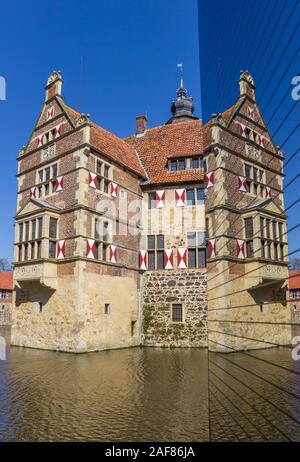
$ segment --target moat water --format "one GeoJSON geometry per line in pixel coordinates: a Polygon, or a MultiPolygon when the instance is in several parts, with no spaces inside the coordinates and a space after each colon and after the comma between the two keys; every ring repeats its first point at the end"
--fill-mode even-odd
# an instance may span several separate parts
{"type": "MultiPolygon", "coordinates": [[[[0,441],[189,441],[300,441],[300,361],[293,361],[288,347],[252,352],[256,359],[242,353],[226,355],[211,354],[204,349],[172,349],[136,348],[78,355],[12,347],[8,352],[6,361],[0,360],[0,441]]],[[[0,328],[0,335],[5,336],[9,344],[9,328],[0,328]]]]}

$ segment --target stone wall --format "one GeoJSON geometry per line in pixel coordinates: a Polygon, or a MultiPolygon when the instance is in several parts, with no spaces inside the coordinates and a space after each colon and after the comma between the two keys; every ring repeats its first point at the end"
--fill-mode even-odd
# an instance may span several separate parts
{"type": "Polygon", "coordinates": [[[144,345],[148,346],[169,347],[207,347],[207,307],[206,278],[206,270],[192,269],[167,271],[149,271],[144,274],[143,279],[142,299],[143,317],[142,335],[144,345]],[[181,303],[183,306],[183,323],[174,323],[171,319],[171,308],[173,303],[181,303]]]}
{"type": "Polygon", "coordinates": [[[11,325],[11,315],[12,307],[11,303],[1,303],[0,306],[0,326],[7,326],[11,325]]]}

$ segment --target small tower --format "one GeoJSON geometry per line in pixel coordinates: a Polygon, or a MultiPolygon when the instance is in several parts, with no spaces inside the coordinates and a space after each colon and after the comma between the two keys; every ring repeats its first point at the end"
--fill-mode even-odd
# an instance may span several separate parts
{"type": "Polygon", "coordinates": [[[177,98],[172,102],[171,107],[171,111],[173,115],[168,121],[167,124],[182,122],[193,120],[198,120],[198,117],[194,116],[194,106],[192,97],[187,97],[187,90],[184,88],[183,81],[182,65],[181,64],[177,66],[181,68],[180,86],[177,91],[177,98]]]}

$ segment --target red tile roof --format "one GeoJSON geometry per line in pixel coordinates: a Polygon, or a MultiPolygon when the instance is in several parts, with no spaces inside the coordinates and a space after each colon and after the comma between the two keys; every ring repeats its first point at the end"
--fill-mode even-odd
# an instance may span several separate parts
{"type": "MultiPolygon", "coordinates": [[[[92,122],[90,134],[90,144],[104,155],[122,165],[145,179],[146,175],[138,156],[134,149],[129,146],[125,141],[92,122]]],[[[81,114],[68,106],[63,102],[61,102],[62,106],[74,122],[80,118],[81,114]]]]}
{"type": "Polygon", "coordinates": [[[300,289],[300,271],[290,271],[289,274],[289,289],[300,289]]]}
{"type": "Polygon", "coordinates": [[[131,170],[139,175],[143,178],[147,178],[138,156],[134,149],[130,146],[123,140],[119,138],[111,133],[96,125],[97,124],[92,124],[90,135],[90,144],[100,151],[105,155],[131,170]]]}
{"type": "Polygon", "coordinates": [[[12,291],[13,289],[13,274],[12,272],[8,272],[2,271],[4,272],[0,272],[0,290],[5,290],[12,291]]]}
{"type": "Polygon", "coordinates": [[[203,180],[203,171],[199,169],[197,170],[190,170],[170,172],[166,167],[169,158],[188,157],[203,154],[205,147],[210,143],[210,131],[209,126],[202,127],[199,120],[169,124],[149,129],[141,136],[132,136],[125,139],[126,143],[135,149],[138,153],[148,175],[151,184],[164,184],[203,180]]]}

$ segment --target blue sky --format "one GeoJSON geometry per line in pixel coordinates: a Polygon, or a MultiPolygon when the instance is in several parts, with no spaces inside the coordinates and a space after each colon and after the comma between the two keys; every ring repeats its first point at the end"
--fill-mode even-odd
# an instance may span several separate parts
{"type": "Polygon", "coordinates": [[[73,0],[13,1],[3,0],[0,7],[1,25],[0,36],[2,44],[0,58],[0,75],[5,77],[7,84],[7,101],[0,101],[0,115],[1,125],[0,150],[2,157],[2,180],[0,184],[1,204],[0,257],[12,258],[13,234],[13,216],[15,212],[17,183],[15,176],[17,169],[16,158],[20,147],[26,143],[39,113],[44,97],[44,88],[47,78],[53,70],[61,70],[65,81],[63,91],[66,103],[82,112],[89,113],[94,121],[122,137],[133,133],[135,129],[135,116],[147,112],[150,126],[163,124],[170,117],[170,106],[179,84],[177,63],[183,62],[185,67],[185,84],[194,98],[198,116],[200,112],[200,90],[197,9],[196,0],[181,1],[177,0],[87,0],[83,3],[73,0]]]}
{"type": "MultiPolygon", "coordinates": [[[[300,176],[290,186],[286,186],[300,171],[300,152],[289,161],[299,147],[300,127],[297,128],[300,120],[300,101],[296,102],[291,97],[292,86],[291,81],[294,76],[300,76],[300,64],[299,55],[300,33],[299,25],[300,13],[300,0],[199,0],[199,45],[201,68],[202,105],[204,122],[208,120],[212,113],[219,113],[231,106],[238,100],[238,82],[240,70],[248,70],[253,75],[256,87],[256,99],[276,145],[282,146],[286,158],[285,179],[284,183],[285,193],[285,205],[288,216],[288,230],[300,222],[300,200],[295,207],[288,208],[300,197],[300,176]]],[[[300,247],[300,228],[288,233],[289,253],[300,247]]],[[[300,251],[291,257],[300,257],[300,251]]]]}

